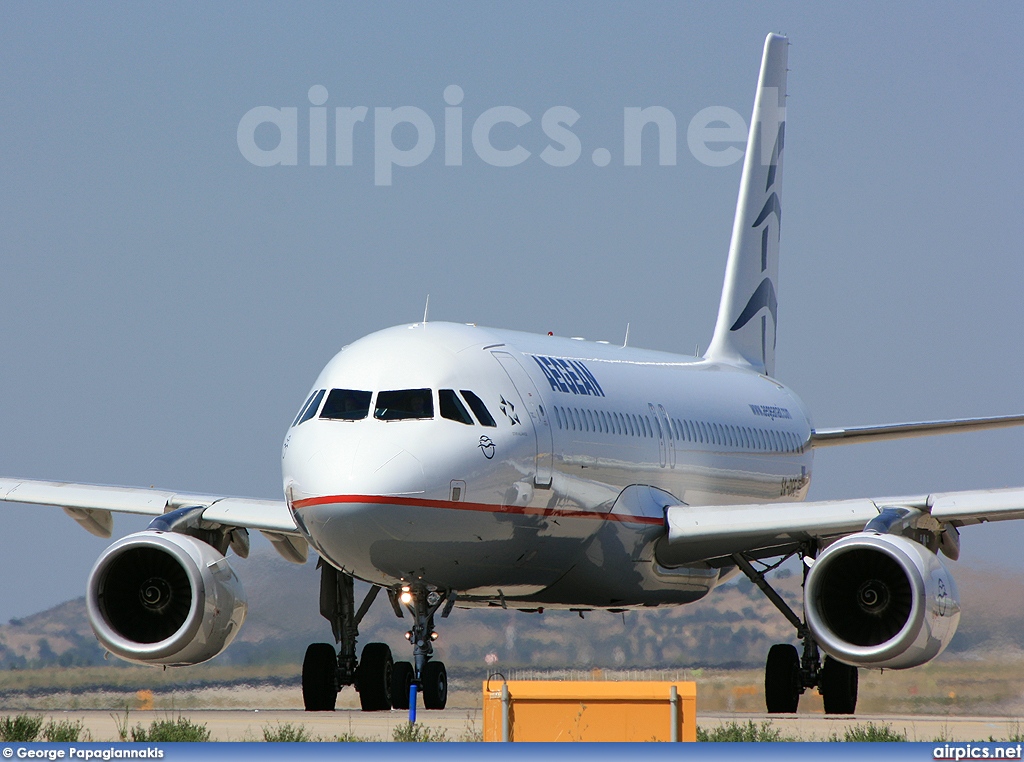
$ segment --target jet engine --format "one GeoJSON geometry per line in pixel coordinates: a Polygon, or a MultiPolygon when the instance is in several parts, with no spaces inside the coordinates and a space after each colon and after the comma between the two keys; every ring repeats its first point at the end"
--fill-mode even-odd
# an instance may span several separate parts
{"type": "Polygon", "coordinates": [[[804,607],[807,624],[820,647],[838,661],[861,667],[902,669],[924,664],[942,652],[954,635],[960,616],[958,593],[952,577],[937,555],[918,543],[899,535],[864,532],[843,538],[831,545],[816,559],[807,576],[804,597],[804,607]]]}
{"type": "Polygon", "coordinates": [[[111,653],[123,659],[141,664],[182,666],[200,663],[216,656],[233,640],[245,618],[247,606],[241,582],[222,553],[203,541],[187,534],[146,530],[126,537],[110,546],[98,559],[90,574],[87,591],[87,612],[90,623],[100,643],[111,653]]]}

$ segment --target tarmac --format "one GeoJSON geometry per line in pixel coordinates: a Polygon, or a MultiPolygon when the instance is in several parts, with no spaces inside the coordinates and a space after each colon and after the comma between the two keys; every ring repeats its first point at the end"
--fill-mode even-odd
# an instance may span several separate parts
{"type": "MultiPolygon", "coordinates": [[[[307,733],[319,740],[334,741],[340,736],[371,741],[392,741],[394,729],[408,722],[407,711],[371,712],[345,709],[334,712],[306,712],[299,710],[225,710],[133,711],[126,717],[129,727],[140,725],[147,729],[154,720],[175,719],[180,716],[207,727],[214,741],[264,741],[264,728],[273,731],[285,725],[304,727],[307,733]]],[[[1017,719],[1004,717],[896,716],[865,715],[834,717],[817,714],[774,715],[742,713],[716,714],[698,714],[698,726],[708,730],[727,723],[768,722],[785,736],[795,736],[804,741],[826,740],[835,735],[841,738],[848,727],[870,723],[890,726],[893,731],[906,733],[908,740],[925,742],[1006,740],[1024,733],[1024,727],[1017,719]]],[[[439,711],[419,710],[416,722],[436,733],[443,731],[447,741],[480,741],[483,729],[481,709],[447,709],[439,711]]],[[[56,721],[80,721],[92,741],[119,741],[118,724],[124,725],[126,715],[102,710],[31,712],[56,721]]]]}

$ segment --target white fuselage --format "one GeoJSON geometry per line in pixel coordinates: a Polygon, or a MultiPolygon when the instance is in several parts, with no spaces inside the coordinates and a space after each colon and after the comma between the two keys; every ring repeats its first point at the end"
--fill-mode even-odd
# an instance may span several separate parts
{"type": "Polygon", "coordinates": [[[759,374],[697,358],[555,337],[444,323],[405,325],[374,333],[341,350],[322,371],[313,388],[314,406],[288,433],[283,450],[284,494],[312,547],[334,565],[362,579],[387,586],[409,581],[458,592],[460,604],[619,608],[685,603],[701,598],[719,581],[722,569],[703,564],[667,569],[655,560],[654,547],[665,534],[664,506],[803,500],[810,482],[811,425],[801,400],[779,383],[759,374]],[[403,390],[430,396],[410,404],[433,408],[395,413],[389,403],[410,397],[403,390]],[[336,414],[341,398],[356,401],[354,413],[336,414]],[[494,425],[471,406],[473,394],[485,405],[494,425]]]}

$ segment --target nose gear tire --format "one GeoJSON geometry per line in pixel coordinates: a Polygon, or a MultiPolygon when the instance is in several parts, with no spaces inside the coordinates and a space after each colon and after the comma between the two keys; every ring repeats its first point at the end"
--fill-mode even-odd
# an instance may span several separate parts
{"type": "Polygon", "coordinates": [[[448,682],[446,668],[443,662],[435,661],[430,661],[425,666],[422,677],[422,686],[424,706],[427,709],[444,709],[447,701],[448,687],[448,682]]]}
{"type": "Polygon", "coordinates": [[[392,708],[406,710],[410,708],[410,688],[414,675],[414,669],[411,662],[395,662],[393,666],[392,689],[392,708]]]}

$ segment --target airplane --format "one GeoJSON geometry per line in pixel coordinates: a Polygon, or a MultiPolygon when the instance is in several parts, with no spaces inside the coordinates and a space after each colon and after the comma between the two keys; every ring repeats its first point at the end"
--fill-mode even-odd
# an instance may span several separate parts
{"type": "Polygon", "coordinates": [[[960,617],[959,592],[942,556],[958,559],[960,526],[1024,517],[1024,488],[807,502],[814,452],[819,447],[1021,425],[1022,415],[840,428],[815,428],[801,398],[774,378],[788,39],[769,33],[764,45],[717,322],[706,354],[694,356],[463,324],[424,321],[381,330],[344,347],[321,371],[285,436],[282,452],[283,501],[7,478],[0,479],[0,501],[59,506],[89,532],[110,538],[115,512],[153,516],[146,530],[125,536],[102,553],[88,576],[88,618],[102,647],[119,658],[146,665],[181,666],[207,661],[227,648],[246,618],[246,594],[226,555],[248,556],[251,530],[263,533],[286,560],[305,564],[310,547],[320,556],[319,612],[330,622],[335,642],[310,644],[301,667],[305,709],[331,712],[343,686],[355,686],[362,710],[414,709],[419,695],[426,710],[446,707],[448,672],[433,650],[438,622],[460,607],[618,612],[693,603],[739,573],[749,578],[793,625],[801,650],[788,643],[771,646],[765,666],[766,710],[795,713],[802,693],[816,687],[829,714],[855,712],[859,668],[911,668],[937,657],[953,638],[960,617]],[[382,590],[397,618],[409,617],[410,661],[396,661],[388,644],[358,644],[358,626],[382,590]],[[766,574],[794,555],[803,563],[803,612],[799,614],[771,587],[766,574]],[[356,578],[371,585],[358,606],[353,589],[356,578]]]}

